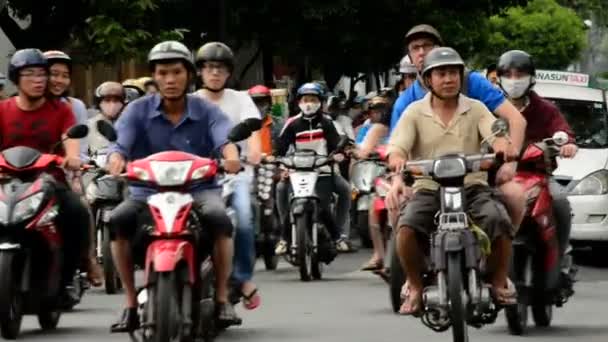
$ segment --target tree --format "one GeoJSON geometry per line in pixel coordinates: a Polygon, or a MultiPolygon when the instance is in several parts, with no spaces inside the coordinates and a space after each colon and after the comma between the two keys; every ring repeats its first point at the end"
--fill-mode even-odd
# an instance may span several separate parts
{"type": "Polygon", "coordinates": [[[580,53],[585,47],[586,32],[582,19],[571,9],[560,6],[555,0],[532,0],[524,7],[511,7],[503,13],[491,17],[489,23],[490,34],[487,48],[478,56],[478,60],[485,64],[496,61],[497,56],[508,50],[515,49],[525,50],[534,57],[539,68],[561,69],[566,67],[580,57],[580,53]]]}

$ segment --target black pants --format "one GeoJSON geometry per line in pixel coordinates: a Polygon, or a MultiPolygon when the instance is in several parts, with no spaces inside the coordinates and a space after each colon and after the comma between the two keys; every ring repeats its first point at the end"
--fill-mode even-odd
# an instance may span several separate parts
{"type": "Polygon", "coordinates": [[[89,233],[90,216],[91,214],[88,209],[81,201],[80,197],[66,186],[61,185],[56,190],[56,194],[60,207],[57,221],[64,243],[64,264],[62,277],[64,282],[70,282],[79,263],[88,256],[88,250],[91,243],[89,233]]]}
{"type": "Polygon", "coordinates": [[[571,229],[572,211],[571,206],[569,200],[565,197],[558,197],[553,200],[553,208],[559,246],[560,256],[563,256],[568,246],[569,242],[569,238],[571,229]]]}

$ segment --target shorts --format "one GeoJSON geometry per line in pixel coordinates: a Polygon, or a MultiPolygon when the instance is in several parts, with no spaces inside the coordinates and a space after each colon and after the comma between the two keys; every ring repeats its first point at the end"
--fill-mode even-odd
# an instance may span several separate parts
{"type": "MultiPolygon", "coordinates": [[[[233,229],[232,223],[227,215],[221,193],[218,189],[200,191],[193,195],[194,199],[194,203],[193,207],[197,212],[204,226],[204,230],[210,234],[213,240],[219,236],[232,237],[233,229]]],[[[131,199],[127,199],[111,211],[109,223],[111,238],[114,239],[116,235],[131,239],[135,236],[138,236],[144,224],[152,222],[152,218],[147,202],[131,199]]]]}
{"type": "MultiPolygon", "coordinates": [[[[470,217],[488,236],[492,241],[501,236],[513,237],[515,233],[510,217],[502,200],[500,193],[488,186],[478,185],[473,185],[465,188],[465,197],[468,204],[467,211],[470,217]]],[[[435,223],[435,215],[440,210],[439,191],[420,190],[402,207],[398,227],[407,226],[413,229],[418,233],[429,236],[436,231],[437,227],[435,223]]]]}

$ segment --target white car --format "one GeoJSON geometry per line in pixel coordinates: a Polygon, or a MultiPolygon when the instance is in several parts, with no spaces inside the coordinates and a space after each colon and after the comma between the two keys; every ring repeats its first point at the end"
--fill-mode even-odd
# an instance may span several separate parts
{"type": "Polygon", "coordinates": [[[571,240],[573,244],[595,247],[608,246],[608,136],[606,106],[606,96],[602,90],[588,87],[588,75],[545,71],[540,71],[541,77],[537,77],[537,84],[534,89],[539,95],[552,101],[559,107],[574,131],[579,151],[573,159],[558,159],[559,168],[553,174],[559,185],[559,190],[566,192],[572,207],[573,213],[571,240]],[[576,81],[569,81],[568,75],[574,75],[576,81]]]}

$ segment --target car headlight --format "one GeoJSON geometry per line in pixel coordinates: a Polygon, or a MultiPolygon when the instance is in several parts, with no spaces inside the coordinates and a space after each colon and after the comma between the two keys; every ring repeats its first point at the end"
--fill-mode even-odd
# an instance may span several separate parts
{"type": "Polygon", "coordinates": [[[608,193],[608,170],[600,170],[589,175],[584,178],[571,190],[570,195],[602,195],[608,193]]]}
{"type": "Polygon", "coordinates": [[[1,202],[0,200],[0,224],[4,224],[5,225],[9,223],[8,216],[8,206],[5,202],[1,202]]]}
{"type": "Polygon", "coordinates": [[[433,173],[435,177],[440,178],[451,178],[462,177],[466,175],[466,165],[464,159],[460,158],[446,158],[444,159],[440,159],[435,161],[433,167],[433,173]]]}
{"type": "Polygon", "coordinates": [[[161,186],[174,186],[183,185],[187,179],[188,173],[192,165],[192,161],[178,161],[180,162],[172,161],[151,161],[150,166],[156,179],[156,183],[161,186]]]}
{"type": "Polygon", "coordinates": [[[43,192],[39,192],[35,194],[27,197],[16,204],[13,213],[13,221],[16,222],[25,220],[30,218],[35,215],[39,208],[44,196],[43,192]]]}

